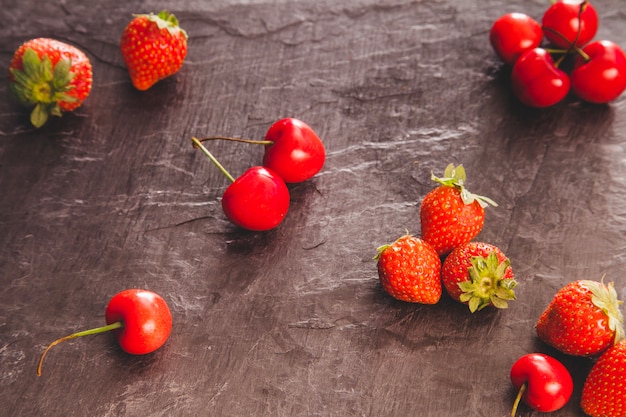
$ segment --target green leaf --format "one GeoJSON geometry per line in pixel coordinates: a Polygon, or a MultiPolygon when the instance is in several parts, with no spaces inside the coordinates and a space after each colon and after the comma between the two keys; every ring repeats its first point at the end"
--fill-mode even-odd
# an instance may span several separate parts
{"type": "Polygon", "coordinates": [[[494,295],[492,295],[491,300],[491,304],[492,302],[493,306],[499,309],[504,309],[508,308],[508,303],[504,300],[494,295]]]}
{"type": "Polygon", "coordinates": [[[44,104],[38,103],[34,108],[30,116],[30,120],[33,125],[38,128],[44,125],[48,119],[49,114],[48,110],[44,104]]]}
{"type": "Polygon", "coordinates": [[[63,59],[56,63],[54,68],[53,85],[56,91],[66,91],[68,85],[72,79],[74,75],[70,70],[71,68],[71,59],[63,59]]]}
{"type": "Polygon", "coordinates": [[[24,53],[22,60],[24,72],[28,77],[32,79],[36,79],[40,78],[41,70],[41,61],[38,55],[34,50],[29,48],[24,53]]]}
{"type": "Polygon", "coordinates": [[[52,63],[48,57],[46,56],[45,55],[41,61],[41,66],[40,73],[42,80],[49,83],[53,80],[53,68],[52,63]]]}

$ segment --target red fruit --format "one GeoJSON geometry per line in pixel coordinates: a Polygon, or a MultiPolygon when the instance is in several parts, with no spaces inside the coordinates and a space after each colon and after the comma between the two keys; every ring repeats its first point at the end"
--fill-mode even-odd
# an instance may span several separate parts
{"type": "Polygon", "coordinates": [[[401,237],[391,244],[379,247],[376,257],[379,277],[381,284],[385,291],[398,300],[415,303],[430,304],[436,304],[440,299],[442,292],[440,277],[441,260],[435,250],[425,241],[407,234],[401,237]]]}
{"type": "Polygon", "coordinates": [[[248,169],[227,188],[222,197],[222,205],[224,212],[231,222],[245,229],[253,231],[264,231],[272,229],[279,225],[287,214],[290,203],[289,191],[285,183],[279,175],[270,169],[262,166],[256,166],[248,169]]]}
{"type": "Polygon", "coordinates": [[[526,105],[539,108],[551,106],[561,101],[567,96],[570,86],[570,81],[568,75],[563,71],[556,67],[550,54],[544,48],[535,48],[522,54],[516,62],[513,67],[511,75],[513,91],[516,96],[526,105]]]}
{"type": "Polygon", "coordinates": [[[432,246],[439,255],[443,255],[460,246],[470,241],[481,231],[485,217],[484,208],[487,204],[498,205],[490,199],[470,193],[464,186],[466,178],[466,174],[462,164],[456,167],[451,163],[445,170],[443,179],[432,175],[431,179],[441,185],[428,193],[422,202],[420,209],[421,230],[422,238],[432,246]]]}
{"type": "Polygon", "coordinates": [[[513,385],[519,392],[513,407],[512,416],[514,416],[520,400],[536,411],[543,412],[554,412],[565,406],[571,397],[573,390],[573,381],[571,375],[565,366],[553,357],[539,353],[531,353],[522,356],[515,362],[510,371],[510,378],[513,385]]]}
{"type": "Polygon", "coordinates": [[[588,375],[583,387],[581,399],[581,406],[584,412],[590,416],[595,417],[626,417],[626,341],[621,341],[602,354],[593,366],[588,375]]]}
{"type": "Polygon", "coordinates": [[[528,50],[533,49],[539,46],[543,38],[543,33],[541,25],[535,20],[527,15],[522,13],[510,13],[502,16],[495,21],[490,31],[490,42],[493,48],[501,60],[506,64],[513,65],[522,53],[528,50]]]}
{"type": "Polygon", "coordinates": [[[269,128],[265,140],[273,143],[265,145],[265,152],[263,160],[263,165],[273,170],[281,176],[286,183],[296,183],[308,180],[320,171],[325,161],[325,149],[323,143],[313,130],[306,124],[298,119],[286,118],[276,122],[269,128]]]}
{"type": "Polygon", "coordinates": [[[172,317],[166,302],[161,296],[151,291],[138,289],[129,289],[121,292],[112,297],[105,310],[105,318],[107,326],[92,329],[75,333],[56,340],[45,349],[40,359],[37,374],[41,376],[41,369],[43,361],[50,348],[62,342],[70,339],[112,331],[115,335],[121,348],[128,353],[137,355],[150,353],[161,347],[168,340],[172,326],[172,317]]]}
{"type": "Polygon", "coordinates": [[[545,36],[551,43],[559,47],[569,49],[572,45],[581,46],[586,44],[594,38],[598,28],[598,16],[596,11],[592,4],[588,1],[574,0],[559,0],[551,5],[546,11],[542,19],[542,23],[545,36]]]}
{"type": "Polygon", "coordinates": [[[120,43],[121,52],[128,69],[132,84],[139,90],[147,90],[157,82],[178,72],[182,65],[187,54],[187,34],[180,26],[175,16],[163,10],[157,15],[152,14],[144,15],[136,15],[123,32],[120,43]]]}
{"type": "Polygon", "coordinates": [[[539,337],[546,343],[566,354],[577,356],[594,356],[600,354],[611,346],[624,338],[623,317],[619,307],[622,302],[618,300],[616,292],[612,283],[607,286],[603,283],[589,280],[579,280],[570,283],[559,290],[536,324],[536,330],[539,337]]]}
{"type": "Polygon", "coordinates": [[[61,116],[63,112],[73,111],[80,106],[90,93],[92,85],[92,66],[86,55],[76,47],[53,39],[45,38],[36,38],[26,42],[17,49],[9,65],[10,77],[10,90],[21,104],[33,108],[30,118],[32,124],[36,127],[42,127],[48,119],[50,115],[61,116]]]}
{"type": "Polygon", "coordinates": [[[626,55],[620,47],[611,41],[597,41],[589,44],[583,48],[583,53],[578,56],[571,74],[571,81],[573,92],[583,100],[594,103],[607,103],[619,97],[626,88],[626,55]]]}
{"type": "Polygon", "coordinates": [[[159,295],[151,291],[139,289],[129,289],[116,294],[110,301],[105,310],[106,323],[110,325],[116,322],[121,322],[123,326],[113,331],[117,338],[120,346],[125,352],[136,355],[150,353],[161,347],[169,337],[172,326],[172,319],[170,311],[164,299],[159,295]]]}
{"type": "Polygon", "coordinates": [[[220,170],[232,183],[223,194],[222,201],[223,211],[230,221],[236,225],[252,231],[267,231],[279,225],[286,215],[290,204],[290,196],[289,191],[283,179],[276,173],[267,167],[255,166],[248,169],[236,180],[203,145],[195,136],[192,141],[220,170]]]}
{"type": "Polygon", "coordinates": [[[448,255],[443,264],[441,274],[443,285],[450,296],[457,301],[467,304],[472,313],[488,306],[493,306],[497,308],[507,308],[509,300],[515,300],[515,294],[513,290],[517,284],[508,258],[500,249],[490,244],[479,242],[470,242],[456,248],[448,255]]]}

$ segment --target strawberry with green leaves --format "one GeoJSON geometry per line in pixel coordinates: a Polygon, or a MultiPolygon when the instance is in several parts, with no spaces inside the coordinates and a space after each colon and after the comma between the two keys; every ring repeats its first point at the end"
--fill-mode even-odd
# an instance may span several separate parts
{"type": "Polygon", "coordinates": [[[615,345],[611,347],[601,355],[592,367],[584,383],[581,398],[581,407],[586,414],[593,417],[626,417],[626,341],[622,340],[615,345]]]}
{"type": "Polygon", "coordinates": [[[92,87],[93,77],[91,64],[87,56],[80,50],[74,46],[49,38],[35,38],[24,43],[16,50],[9,66],[10,90],[15,98],[22,104],[32,109],[30,120],[35,127],[41,127],[46,123],[50,116],[62,116],[62,112],[69,112],[78,108],[89,95],[92,87]]]}
{"type": "Polygon", "coordinates": [[[449,295],[455,300],[468,305],[471,312],[479,311],[488,306],[493,306],[497,308],[508,308],[508,301],[515,300],[514,289],[517,285],[509,260],[501,250],[493,245],[481,242],[470,242],[455,248],[446,258],[441,269],[441,276],[444,287],[449,295]]]}
{"type": "Polygon", "coordinates": [[[398,300],[415,303],[428,304],[436,304],[440,299],[443,292],[440,277],[441,261],[435,250],[426,242],[416,237],[406,234],[390,244],[379,247],[376,257],[379,277],[381,284],[385,291],[398,300]]]}
{"type": "Polygon", "coordinates": [[[558,291],[536,324],[536,331],[539,338],[549,345],[566,354],[577,356],[597,356],[624,338],[623,316],[619,308],[622,303],[618,298],[614,285],[590,280],[578,280],[568,284],[558,291]]]}
{"type": "Polygon", "coordinates": [[[465,188],[466,172],[462,165],[455,166],[451,164],[446,167],[443,178],[438,178],[433,174],[431,178],[440,185],[425,196],[420,207],[420,216],[422,231],[422,238],[433,246],[439,255],[445,255],[457,247],[470,241],[476,237],[484,225],[485,215],[484,208],[488,205],[498,206],[495,202],[489,198],[473,194],[465,188]]]}
{"type": "Polygon", "coordinates": [[[172,14],[166,11],[162,11],[158,15],[150,14],[144,14],[136,15],[123,31],[120,43],[122,55],[128,69],[131,80],[135,88],[139,90],[147,90],[160,80],[172,76],[180,70],[187,54],[187,34],[179,25],[177,18],[172,14]]]}

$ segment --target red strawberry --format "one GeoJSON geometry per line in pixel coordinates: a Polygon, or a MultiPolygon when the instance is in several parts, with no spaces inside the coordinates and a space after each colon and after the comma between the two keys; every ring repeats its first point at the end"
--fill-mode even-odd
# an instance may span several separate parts
{"type": "Polygon", "coordinates": [[[79,107],[88,96],[92,86],[92,66],[86,55],[76,47],[53,39],[45,38],[35,38],[24,43],[16,51],[9,65],[10,77],[10,90],[20,103],[33,109],[30,116],[31,123],[36,127],[42,127],[48,119],[50,115],[61,116],[63,111],[72,111],[79,107]]]}
{"type": "Polygon", "coordinates": [[[547,308],[540,317],[536,325],[537,334],[543,341],[564,353],[576,356],[596,356],[624,338],[623,317],[619,307],[622,302],[618,300],[616,290],[611,282],[608,286],[601,282],[586,280],[579,280],[570,283],[559,290],[547,308]]]}
{"type": "Polygon", "coordinates": [[[176,17],[165,10],[156,15],[152,14],[136,15],[123,32],[120,43],[122,55],[127,66],[132,83],[139,90],[147,90],[157,82],[178,72],[182,65],[187,53],[187,34],[179,25],[176,17]]]}
{"type": "Polygon", "coordinates": [[[470,242],[454,249],[447,257],[443,264],[441,274],[443,284],[450,296],[454,299],[468,305],[472,313],[491,305],[497,308],[508,308],[508,300],[515,300],[515,294],[513,290],[517,285],[509,260],[500,249],[490,244],[479,242],[470,242]]]}
{"type": "Polygon", "coordinates": [[[442,289],[440,278],[441,260],[433,248],[423,240],[407,234],[401,237],[391,244],[378,247],[378,253],[376,257],[379,277],[382,287],[393,297],[402,301],[426,304],[435,304],[440,300],[442,289]]]}
{"type": "Polygon", "coordinates": [[[626,341],[620,341],[602,354],[593,366],[586,379],[583,387],[581,401],[581,406],[584,412],[593,417],[626,417],[626,341]]]}
{"type": "Polygon", "coordinates": [[[433,246],[439,255],[444,255],[459,246],[472,240],[482,229],[485,217],[484,208],[489,204],[497,206],[495,202],[488,198],[472,194],[464,186],[466,175],[465,170],[462,165],[456,167],[452,163],[446,168],[443,179],[432,175],[432,179],[441,185],[427,194],[421,204],[420,213],[422,232],[422,238],[433,246]]]}

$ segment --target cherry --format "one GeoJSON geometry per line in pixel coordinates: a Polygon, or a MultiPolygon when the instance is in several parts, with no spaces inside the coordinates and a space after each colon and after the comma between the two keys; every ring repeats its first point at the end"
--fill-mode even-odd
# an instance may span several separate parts
{"type": "Polygon", "coordinates": [[[542,48],[535,48],[522,54],[513,66],[511,76],[514,94],[524,103],[533,107],[547,107],[555,104],[562,100],[568,94],[570,86],[570,81],[568,75],[563,71],[556,67],[552,58],[549,52],[542,48]]]}
{"type": "Polygon", "coordinates": [[[197,138],[192,138],[192,140],[232,183],[225,191],[222,197],[222,207],[225,214],[232,223],[247,230],[256,231],[266,231],[274,228],[279,225],[287,214],[290,203],[290,196],[289,191],[283,179],[275,172],[269,168],[261,166],[254,166],[245,171],[241,176],[236,179],[228,173],[212,154],[207,150],[197,138]]]}
{"type": "Polygon", "coordinates": [[[263,165],[274,171],[287,183],[296,183],[305,181],[311,178],[320,171],[324,164],[326,155],[323,143],[314,131],[305,123],[295,118],[287,118],[276,121],[267,131],[265,140],[256,140],[219,136],[212,136],[197,140],[201,142],[211,140],[224,140],[265,145],[265,151],[263,161],[263,165]]]}
{"type": "Polygon", "coordinates": [[[270,143],[265,145],[265,152],[262,164],[278,173],[286,183],[296,183],[308,180],[320,171],[325,161],[325,149],[323,143],[311,127],[299,120],[292,118],[285,118],[274,123],[267,132],[265,139],[270,143]]]}
{"type": "Polygon", "coordinates": [[[567,368],[555,358],[541,353],[531,353],[522,356],[514,363],[510,371],[510,378],[513,386],[519,390],[510,415],[514,417],[520,400],[535,410],[542,412],[552,412],[560,409],[570,400],[573,390],[573,380],[567,368]]]}
{"type": "Polygon", "coordinates": [[[105,310],[105,316],[106,326],[96,328],[71,334],[56,340],[47,347],[41,356],[37,370],[37,375],[41,376],[41,370],[44,359],[47,353],[53,346],[70,339],[112,331],[115,335],[121,348],[128,353],[137,355],[150,353],[161,347],[170,336],[172,325],[172,317],[168,305],[161,296],[149,290],[135,289],[128,289],[118,293],[111,298],[105,310]]]}
{"type": "Polygon", "coordinates": [[[556,46],[563,48],[569,48],[572,46],[581,46],[586,44],[593,39],[597,31],[599,25],[597,12],[591,3],[586,0],[559,0],[552,4],[545,12],[542,19],[542,23],[546,39],[556,46]]]}
{"type": "Polygon", "coordinates": [[[626,56],[623,50],[616,44],[610,41],[603,40],[593,42],[584,47],[575,62],[571,75],[572,90],[577,96],[586,101],[594,103],[606,103],[618,98],[626,88],[626,56]]]}
{"type": "Polygon", "coordinates": [[[522,13],[509,13],[502,16],[495,21],[490,31],[490,42],[493,48],[501,60],[506,64],[513,65],[522,53],[528,50],[533,49],[539,46],[543,38],[543,33],[541,25],[534,19],[527,15],[522,13]]]}

